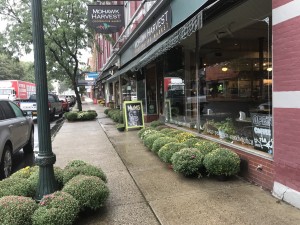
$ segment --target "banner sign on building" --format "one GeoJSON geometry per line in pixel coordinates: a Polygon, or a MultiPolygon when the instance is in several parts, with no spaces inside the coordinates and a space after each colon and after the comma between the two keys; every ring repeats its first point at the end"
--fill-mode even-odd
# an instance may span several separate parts
{"type": "Polygon", "coordinates": [[[77,82],[77,86],[93,86],[95,82],[94,80],[78,80],[77,82]]]}
{"type": "Polygon", "coordinates": [[[140,52],[153,43],[171,28],[171,9],[170,7],[164,11],[161,15],[157,17],[153,23],[149,26],[146,29],[137,39],[134,44],[134,53],[136,54],[140,52]]]}
{"type": "Polygon", "coordinates": [[[97,33],[108,34],[115,33],[119,31],[121,27],[123,27],[125,23],[124,20],[124,6],[122,5],[88,5],[88,23],[90,27],[94,29],[97,33]]]}
{"type": "Polygon", "coordinates": [[[88,78],[97,78],[99,75],[99,73],[97,72],[88,72],[87,75],[88,78]]]}
{"type": "Polygon", "coordinates": [[[272,126],[272,116],[267,114],[255,113],[251,113],[251,119],[252,123],[253,131],[254,148],[268,153],[271,154],[273,153],[273,147],[272,126]]]}

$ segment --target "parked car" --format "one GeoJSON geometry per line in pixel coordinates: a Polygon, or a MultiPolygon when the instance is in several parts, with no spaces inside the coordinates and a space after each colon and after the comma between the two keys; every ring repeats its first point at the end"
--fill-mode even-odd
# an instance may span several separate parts
{"type": "MultiPolygon", "coordinates": [[[[50,93],[48,95],[48,102],[50,119],[51,121],[54,120],[55,115],[57,115],[60,117],[62,117],[63,113],[62,103],[59,99],[57,95],[50,93]]],[[[37,98],[36,94],[31,94],[33,95],[30,95],[29,99],[20,101],[19,104],[20,108],[24,111],[28,113],[28,115],[36,116],[37,118],[37,105],[36,98],[37,98]]]]}
{"type": "Polygon", "coordinates": [[[9,177],[11,175],[12,167],[12,155],[23,148],[24,153],[28,153],[33,152],[34,146],[34,125],[33,121],[31,117],[27,116],[27,113],[23,112],[15,103],[9,100],[0,100],[0,154],[1,158],[0,167],[0,175],[1,179],[9,177]]]}
{"type": "Polygon", "coordinates": [[[62,107],[64,112],[69,112],[70,111],[70,107],[69,103],[66,98],[65,96],[58,96],[59,99],[62,103],[62,107]]]}

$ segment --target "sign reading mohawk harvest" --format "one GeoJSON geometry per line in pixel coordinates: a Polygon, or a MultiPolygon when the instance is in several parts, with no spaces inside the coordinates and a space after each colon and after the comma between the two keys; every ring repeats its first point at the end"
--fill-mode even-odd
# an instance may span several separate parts
{"type": "Polygon", "coordinates": [[[88,23],[90,27],[94,29],[97,33],[109,34],[118,32],[120,28],[124,26],[124,6],[122,5],[88,5],[88,23]]]}

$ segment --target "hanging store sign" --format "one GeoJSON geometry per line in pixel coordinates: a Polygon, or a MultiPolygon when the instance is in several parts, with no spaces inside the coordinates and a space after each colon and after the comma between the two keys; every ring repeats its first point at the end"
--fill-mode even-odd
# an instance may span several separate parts
{"type": "Polygon", "coordinates": [[[170,30],[171,26],[171,9],[170,7],[160,15],[155,20],[137,39],[134,44],[134,50],[135,54],[139,53],[140,52],[153,43],[160,37],[169,30],[170,30]]]}
{"type": "Polygon", "coordinates": [[[124,6],[122,5],[88,5],[88,25],[92,28],[98,33],[107,34],[115,33],[119,31],[124,25],[124,6]]]}

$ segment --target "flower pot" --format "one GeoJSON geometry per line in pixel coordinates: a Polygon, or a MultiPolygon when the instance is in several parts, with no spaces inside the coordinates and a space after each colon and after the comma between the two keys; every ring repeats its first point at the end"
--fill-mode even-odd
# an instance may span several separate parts
{"type": "Polygon", "coordinates": [[[230,178],[230,176],[224,175],[216,175],[217,180],[220,181],[228,181],[230,178]]]}
{"type": "Polygon", "coordinates": [[[121,132],[125,131],[125,127],[118,127],[117,130],[121,132]]]}

